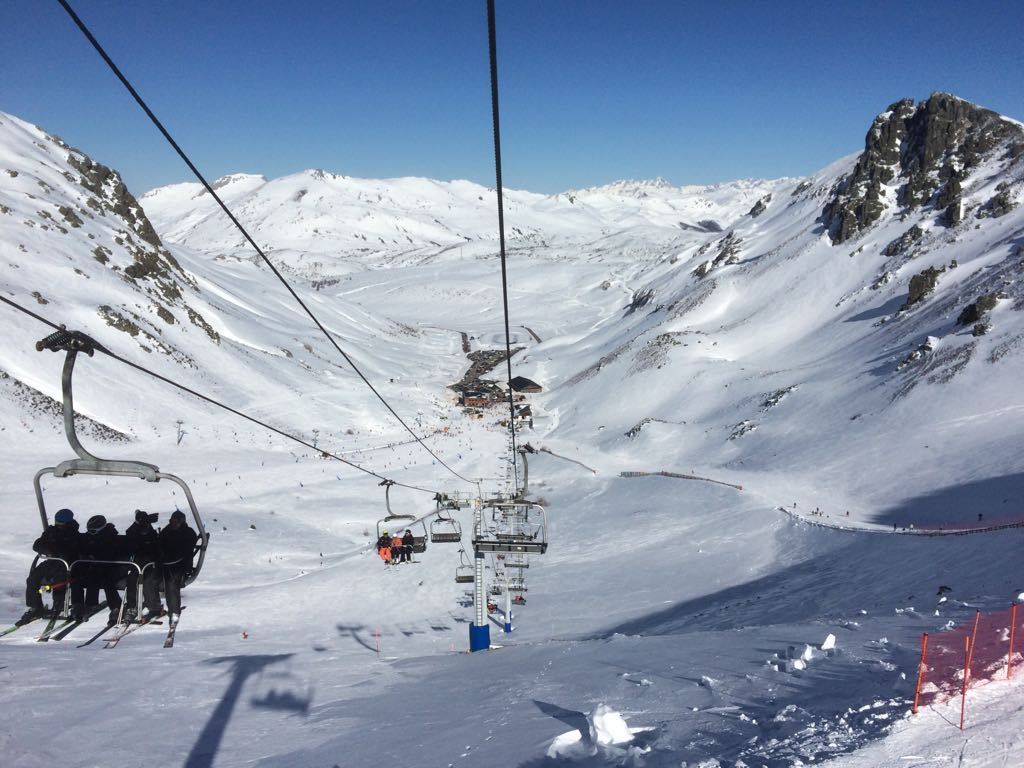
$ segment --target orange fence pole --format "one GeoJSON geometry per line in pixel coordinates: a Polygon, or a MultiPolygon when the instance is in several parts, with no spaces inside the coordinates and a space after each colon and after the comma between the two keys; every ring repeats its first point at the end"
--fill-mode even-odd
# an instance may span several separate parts
{"type": "Polygon", "coordinates": [[[975,620],[970,640],[970,652],[968,660],[968,667],[973,666],[973,652],[976,646],[976,637],[980,620],[981,610],[977,608],[975,620]]]}
{"type": "Polygon", "coordinates": [[[1008,657],[1007,678],[1009,680],[1012,676],[1012,659],[1014,647],[1014,643],[1016,620],[1016,614],[1017,604],[1016,602],[1011,605],[1011,614],[1008,657]]]}
{"type": "Polygon", "coordinates": [[[923,633],[921,640],[921,657],[919,665],[919,671],[912,710],[915,715],[918,712],[921,687],[926,668],[928,637],[928,633],[923,633]]]}
{"type": "Polygon", "coordinates": [[[966,692],[968,683],[969,671],[969,663],[970,655],[972,650],[970,637],[965,637],[965,655],[964,672],[962,688],[962,702],[960,724],[960,730],[964,729],[965,708],[966,692]]]}

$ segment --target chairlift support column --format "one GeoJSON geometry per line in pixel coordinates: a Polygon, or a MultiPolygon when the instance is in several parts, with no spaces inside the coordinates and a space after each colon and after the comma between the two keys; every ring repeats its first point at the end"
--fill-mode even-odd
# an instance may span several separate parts
{"type": "Polygon", "coordinates": [[[506,573],[505,598],[505,613],[503,631],[507,634],[512,632],[512,620],[511,597],[511,590],[509,589],[508,578],[506,573]]]}
{"type": "MultiPolygon", "coordinates": [[[[490,649],[490,629],[486,615],[486,599],[484,581],[484,563],[485,553],[474,545],[474,596],[475,620],[469,628],[470,651],[473,652],[490,649]]],[[[483,526],[483,507],[480,499],[475,499],[474,504],[474,542],[479,539],[483,526]]]]}

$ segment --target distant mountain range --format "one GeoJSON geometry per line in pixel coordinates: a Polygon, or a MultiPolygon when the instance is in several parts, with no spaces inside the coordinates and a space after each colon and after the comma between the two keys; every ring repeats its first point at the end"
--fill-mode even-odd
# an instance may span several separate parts
{"type": "MultiPolygon", "coordinates": [[[[972,397],[985,398],[993,410],[1014,407],[1024,365],[1024,126],[945,93],[919,103],[897,101],[872,121],[863,150],[805,178],[678,188],[661,181],[627,181],[554,195],[507,190],[506,225],[513,264],[530,265],[518,319],[560,350],[557,358],[527,353],[517,359],[517,372],[545,384],[547,407],[561,414],[563,429],[590,430],[588,402],[616,391],[617,433],[640,441],[658,420],[702,425],[688,450],[710,461],[770,463],[770,457],[792,451],[800,437],[773,423],[782,400],[820,414],[822,430],[849,431],[851,423],[910,398],[916,408],[895,421],[876,420],[869,433],[913,423],[931,409],[972,412],[972,397]]],[[[266,301],[267,275],[210,195],[195,182],[158,188],[135,200],[116,174],[54,137],[10,115],[0,114],[0,237],[5,293],[91,331],[115,346],[141,349],[167,375],[194,367],[216,388],[244,378],[253,398],[301,390],[304,375],[327,381],[348,375],[287,300],[266,301]]],[[[498,254],[494,191],[469,182],[406,178],[373,181],[311,170],[276,179],[238,173],[216,181],[217,192],[274,260],[318,305],[358,358],[387,379],[384,348],[405,357],[416,354],[415,322],[379,281],[351,282],[356,275],[399,268],[436,302],[480,290],[487,311],[498,306],[498,296],[473,277],[498,254]]],[[[0,372],[28,387],[44,388],[39,358],[27,356],[9,340],[0,353],[0,372]]],[[[138,418],[110,404],[89,415],[120,432],[138,432],[138,418]]],[[[994,451],[1014,451],[1007,436],[995,439],[994,451]]],[[[14,322],[31,336],[41,330],[18,317],[14,322]]],[[[13,405],[2,416],[8,424],[21,418],[13,405]]]]}

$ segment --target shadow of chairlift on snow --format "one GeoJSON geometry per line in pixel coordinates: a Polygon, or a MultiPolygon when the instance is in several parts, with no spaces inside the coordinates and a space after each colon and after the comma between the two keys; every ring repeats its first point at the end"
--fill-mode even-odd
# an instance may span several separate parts
{"type": "Polygon", "coordinates": [[[376,653],[377,649],[375,645],[361,636],[363,632],[369,632],[369,629],[364,625],[348,625],[339,623],[335,626],[341,637],[350,637],[357,643],[364,648],[376,653]]]}
{"type": "Polygon", "coordinates": [[[221,657],[205,660],[205,664],[227,665],[231,676],[231,680],[221,700],[211,714],[188,755],[183,768],[209,768],[213,765],[219,751],[223,736],[245,684],[254,675],[261,674],[268,666],[290,659],[293,654],[278,654],[276,655],[242,655],[221,657]]]}
{"type": "Polygon", "coordinates": [[[270,672],[265,675],[261,671],[257,684],[257,692],[250,699],[250,705],[254,707],[294,713],[304,716],[308,714],[313,695],[311,687],[307,685],[305,689],[299,692],[301,681],[292,673],[286,672],[270,672]]]}

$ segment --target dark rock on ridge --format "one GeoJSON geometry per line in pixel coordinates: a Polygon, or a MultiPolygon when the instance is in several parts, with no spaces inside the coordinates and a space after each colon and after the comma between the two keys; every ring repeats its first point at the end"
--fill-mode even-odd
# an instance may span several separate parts
{"type": "MultiPolygon", "coordinates": [[[[823,210],[822,219],[834,244],[842,243],[874,224],[889,205],[883,187],[902,181],[896,191],[896,203],[908,210],[931,204],[945,210],[945,222],[949,227],[961,221],[960,184],[967,174],[1000,146],[1008,144],[1011,156],[1019,155],[1024,144],[1024,130],[993,112],[946,93],[938,92],[916,106],[911,99],[904,99],[893,104],[875,119],[865,139],[865,148],[850,175],[845,178],[823,210]]],[[[1005,207],[995,204],[991,215],[999,215],[1005,207]]]]}

